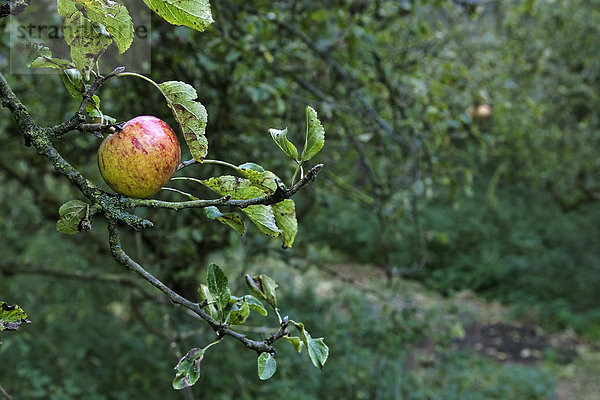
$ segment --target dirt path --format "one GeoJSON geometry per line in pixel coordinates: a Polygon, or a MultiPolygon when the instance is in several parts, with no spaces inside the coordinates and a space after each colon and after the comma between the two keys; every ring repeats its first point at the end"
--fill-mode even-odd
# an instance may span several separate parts
{"type": "MultiPolygon", "coordinates": [[[[512,321],[510,307],[483,301],[469,290],[450,298],[443,297],[425,289],[415,282],[397,280],[394,286],[380,285],[377,290],[370,288],[374,281],[386,280],[380,269],[363,265],[336,265],[327,267],[327,273],[340,281],[351,284],[367,293],[378,292],[378,296],[393,297],[395,293],[402,293],[411,297],[415,303],[427,308],[456,309],[468,317],[464,321],[464,334],[461,339],[455,339],[453,346],[458,350],[470,350],[499,362],[517,364],[549,370],[557,379],[556,400],[600,400],[600,343],[587,341],[572,332],[548,333],[537,325],[512,321]]],[[[435,352],[434,348],[425,350],[435,352]]],[[[424,343],[424,348],[428,347],[428,343],[424,343]]]]}

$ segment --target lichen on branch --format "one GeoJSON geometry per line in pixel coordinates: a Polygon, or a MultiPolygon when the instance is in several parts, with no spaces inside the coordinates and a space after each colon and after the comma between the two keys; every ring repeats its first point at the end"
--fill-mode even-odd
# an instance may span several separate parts
{"type": "Polygon", "coordinates": [[[8,0],[1,3],[0,6],[0,18],[8,17],[6,16],[11,15],[17,15],[24,11],[26,7],[30,4],[30,0],[8,0]]]}

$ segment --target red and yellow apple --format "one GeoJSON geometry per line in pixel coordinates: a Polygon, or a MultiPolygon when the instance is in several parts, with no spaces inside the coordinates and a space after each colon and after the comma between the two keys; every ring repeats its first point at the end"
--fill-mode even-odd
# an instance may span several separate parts
{"type": "Polygon", "coordinates": [[[101,175],[107,184],[116,192],[134,198],[145,198],[155,193],[163,187],[177,169],[180,162],[181,151],[177,137],[173,131],[164,121],[152,116],[139,116],[125,123],[121,131],[112,134],[105,138],[98,150],[98,164],[101,175]]]}

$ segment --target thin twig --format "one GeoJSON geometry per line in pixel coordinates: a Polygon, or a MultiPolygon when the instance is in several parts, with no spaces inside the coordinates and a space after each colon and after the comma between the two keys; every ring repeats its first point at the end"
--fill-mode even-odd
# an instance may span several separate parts
{"type": "Polygon", "coordinates": [[[248,348],[260,353],[267,352],[273,354],[277,351],[271,346],[272,342],[280,338],[278,334],[273,335],[271,344],[266,341],[256,341],[248,338],[244,335],[232,330],[225,325],[219,323],[204,311],[201,304],[192,302],[171,289],[150,273],[139,264],[130,258],[122,248],[120,237],[116,221],[108,218],[109,241],[111,253],[117,262],[127,268],[141,276],[144,279],[165,294],[173,303],[178,304],[192,311],[211,326],[216,333],[218,337],[230,336],[239,341],[248,348]]]}
{"type": "Polygon", "coordinates": [[[95,136],[99,138],[104,138],[104,134],[105,135],[111,134],[121,130],[124,124],[125,123],[107,124],[94,124],[96,123],[88,124],[80,124],[77,129],[82,132],[89,132],[95,136]]]}
{"type": "Polygon", "coordinates": [[[146,290],[145,285],[141,285],[139,281],[127,275],[121,274],[104,274],[90,273],[77,270],[71,271],[61,270],[39,266],[34,266],[27,264],[19,263],[17,267],[17,262],[7,261],[2,261],[0,264],[0,272],[8,275],[17,274],[22,274],[43,275],[54,276],[59,278],[70,279],[85,281],[109,283],[115,283],[146,290]]]}
{"type": "Polygon", "coordinates": [[[2,394],[6,400],[10,400],[12,399],[10,395],[5,391],[1,385],[0,386],[0,394],[2,394]]]}
{"type": "Polygon", "coordinates": [[[177,169],[177,171],[178,171],[184,168],[194,164],[196,163],[196,161],[195,159],[191,159],[186,161],[181,162],[177,169]]]}
{"type": "Polygon", "coordinates": [[[88,102],[92,99],[94,94],[107,80],[113,77],[117,76],[125,70],[125,67],[117,67],[110,73],[105,76],[98,76],[84,95],[82,102],[79,107],[77,113],[82,113],[86,106],[88,102]]]}
{"type": "Polygon", "coordinates": [[[83,98],[78,109],[70,120],[54,127],[46,129],[51,137],[58,137],[79,127],[85,119],[83,113],[88,103],[93,97],[96,91],[109,79],[116,76],[124,71],[125,67],[117,67],[110,73],[105,76],[98,76],[83,96],[83,98]]]}
{"type": "Polygon", "coordinates": [[[291,24],[276,20],[275,23],[281,28],[292,34],[298,38],[314,53],[327,63],[346,83],[353,94],[368,114],[383,130],[387,134],[399,144],[403,151],[408,153],[409,149],[409,145],[404,137],[403,137],[386,121],[382,118],[369,101],[362,93],[355,80],[349,72],[343,68],[338,62],[334,60],[330,53],[322,49],[308,36],[291,24]]]}

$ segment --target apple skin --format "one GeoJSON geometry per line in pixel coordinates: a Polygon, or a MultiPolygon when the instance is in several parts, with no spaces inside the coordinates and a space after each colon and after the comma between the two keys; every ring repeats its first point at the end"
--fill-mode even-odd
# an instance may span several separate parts
{"type": "Polygon", "coordinates": [[[163,187],[177,169],[180,163],[181,151],[178,139],[173,131],[164,121],[152,116],[139,116],[125,123],[121,131],[112,134],[105,138],[98,150],[98,164],[101,175],[107,184],[116,192],[134,198],[145,198],[155,193],[163,187]]]}

